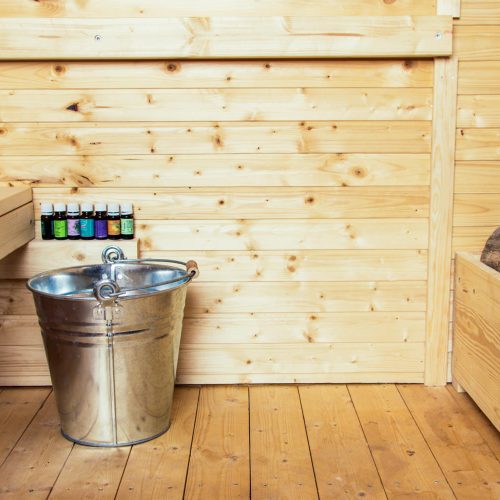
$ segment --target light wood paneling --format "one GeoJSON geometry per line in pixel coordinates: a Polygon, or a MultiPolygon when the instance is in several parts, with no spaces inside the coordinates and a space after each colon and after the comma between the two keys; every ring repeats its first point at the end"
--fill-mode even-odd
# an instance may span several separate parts
{"type": "Polygon", "coordinates": [[[483,25],[479,26],[455,26],[454,31],[454,53],[456,53],[461,61],[483,61],[500,60],[500,26],[496,25],[483,25]]]}
{"type": "Polygon", "coordinates": [[[493,233],[497,226],[497,225],[493,226],[484,226],[480,227],[476,226],[468,227],[459,227],[455,226],[453,230],[453,252],[461,251],[476,252],[481,252],[489,236],[493,233]]]}
{"type": "Polygon", "coordinates": [[[367,497],[375,499],[386,499],[379,476],[366,441],[347,388],[341,385],[337,386],[299,386],[299,392],[315,475],[320,498],[342,498],[367,497]],[[362,472],[352,473],[362,467],[362,472]]]}
{"type": "Polygon", "coordinates": [[[141,242],[141,248],[145,250],[170,250],[180,252],[199,250],[295,250],[374,249],[426,249],[428,240],[428,221],[424,219],[385,219],[376,218],[372,219],[354,219],[334,220],[318,219],[281,221],[277,220],[242,220],[196,221],[192,220],[180,221],[140,221],[137,225],[137,234],[141,242]]]}
{"type": "Polygon", "coordinates": [[[2,345],[0,351],[0,385],[7,386],[51,386],[51,381],[46,359],[45,351],[42,345],[2,345]]]}
{"type": "Polygon", "coordinates": [[[500,429],[500,393],[499,389],[500,373],[498,362],[500,354],[500,320],[498,313],[500,306],[500,274],[479,261],[479,257],[466,254],[458,254],[456,261],[455,312],[453,364],[453,377],[470,395],[498,429],[500,429]]]}
{"type": "Polygon", "coordinates": [[[275,387],[250,387],[250,439],[252,444],[251,465],[251,493],[253,498],[274,498],[279,497],[317,499],[318,495],[301,408],[300,398],[296,387],[288,386],[275,387]]]}
{"type": "MultiPolygon", "coordinates": [[[[196,261],[203,270],[196,281],[351,281],[382,280],[386,281],[409,280],[425,280],[427,276],[427,256],[424,250],[391,250],[377,251],[373,250],[327,251],[310,250],[295,252],[269,251],[261,252],[233,252],[196,251],[196,261]]],[[[149,251],[142,253],[142,257],[153,258],[177,258],[179,252],[149,251]]],[[[0,275],[9,278],[18,278],[11,273],[5,273],[0,262],[0,275]]]]}
{"type": "Polygon", "coordinates": [[[494,61],[464,61],[459,63],[459,85],[458,89],[460,95],[474,95],[481,94],[485,95],[492,94],[500,94],[500,60],[494,61]]]}
{"type": "MultiPolygon", "coordinates": [[[[372,61],[362,60],[309,60],[306,65],[301,61],[261,61],[223,60],[211,61],[209,65],[202,61],[181,61],[176,59],[163,61],[116,61],[111,65],[107,62],[91,61],[37,62],[1,62],[0,67],[0,89],[133,89],[146,88],[150,89],[227,88],[291,88],[316,87],[325,88],[396,87],[431,88],[433,84],[433,62],[425,60],[387,61],[380,60],[374,65],[372,61]]],[[[372,8],[381,5],[378,0],[372,8]]],[[[232,7],[241,5],[233,2],[232,7]]]]}
{"type": "Polygon", "coordinates": [[[32,202],[15,209],[0,217],[0,260],[7,256],[33,239],[35,235],[34,207],[32,202]]]}
{"type": "Polygon", "coordinates": [[[125,0],[103,3],[98,0],[88,0],[84,5],[77,0],[53,0],[49,3],[44,2],[33,5],[29,2],[21,2],[14,0],[3,0],[2,16],[9,17],[100,17],[104,18],[127,17],[153,17],[178,16],[182,17],[197,16],[226,15],[230,12],[243,16],[291,16],[295,15],[312,16],[342,15],[347,16],[372,15],[380,16],[403,15],[435,15],[435,0],[420,0],[416,3],[412,0],[399,0],[395,2],[381,2],[377,0],[353,0],[347,3],[343,0],[316,0],[313,4],[299,0],[250,0],[242,4],[227,0],[192,0],[188,3],[180,0],[167,0],[160,3],[155,0],[125,0]]]}
{"type": "Polygon", "coordinates": [[[463,24],[479,25],[498,24],[500,23],[500,6],[496,0],[461,0],[462,5],[461,12],[462,16],[458,23],[463,24]]]}
{"type": "Polygon", "coordinates": [[[345,120],[431,120],[432,89],[405,88],[401,89],[377,89],[367,88],[349,89],[303,88],[291,89],[248,88],[228,89],[184,89],[152,90],[144,89],[122,90],[90,90],[79,92],[68,90],[48,91],[12,90],[0,91],[0,121],[15,123],[20,122],[131,122],[160,121],[167,117],[172,121],[192,121],[187,109],[196,109],[196,120],[201,121],[345,120]]]}
{"type": "Polygon", "coordinates": [[[500,192],[498,193],[487,193],[455,194],[454,224],[458,226],[477,226],[494,225],[500,223],[500,205],[499,200],[500,192]]]}
{"type": "MultiPolygon", "coordinates": [[[[475,161],[477,162],[457,162],[455,173],[455,193],[500,193],[500,162],[475,161]]],[[[495,202],[491,208],[495,209],[495,202]]]]}
{"type": "Polygon", "coordinates": [[[461,127],[489,128],[500,127],[500,95],[465,95],[458,98],[458,120],[457,125],[461,127]]]}
{"type": "Polygon", "coordinates": [[[30,188],[21,186],[15,187],[7,186],[9,187],[0,187],[0,216],[3,216],[8,213],[31,202],[32,200],[32,191],[30,188]]]}
{"type": "Polygon", "coordinates": [[[206,59],[215,58],[258,58],[337,57],[342,58],[425,57],[450,55],[452,51],[452,18],[448,16],[384,16],[364,17],[360,16],[288,17],[216,17],[209,17],[116,18],[112,19],[46,18],[0,18],[0,58],[4,60],[32,59],[35,52],[37,59],[147,59],[170,58],[206,59]]]}
{"type": "Polygon", "coordinates": [[[494,128],[478,129],[476,128],[462,128],[457,131],[457,140],[456,159],[464,161],[472,161],[493,160],[498,161],[500,158],[500,128],[494,128]]]}
{"type": "Polygon", "coordinates": [[[250,493],[249,446],[249,399],[248,388],[242,387],[226,387],[205,387],[201,388],[188,473],[185,490],[185,496],[194,499],[219,498],[248,498],[250,493]]]}
{"type": "Polygon", "coordinates": [[[112,184],[113,188],[210,187],[290,186],[303,187],[313,186],[332,187],[365,186],[424,186],[429,184],[430,166],[430,154],[338,154],[256,154],[234,155],[228,154],[192,155],[68,156],[44,156],[3,157],[0,166],[0,185],[36,183],[36,187],[108,187],[112,184]]]}
{"type": "Polygon", "coordinates": [[[407,407],[394,385],[386,386],[350,386],[349,390],[380,476],[388,497],[421,496],[444,498],[455,498],[441,470],[435,460],[407,407]]]}
{"type": "Polygon", "coordinates": [[[105,124],[95,123],[74,123],[69,126],[62,124],[0,124],[0,155],[65,155],[82,154],[87,155],[120,154],[162,154],[265,153],[430,153],[431,125],[428,121],[396,122],[390,121],[304,122],[261,122],[210,123],[196,122],[192,125],[172,122],[167,125],[156,123],[130,125],[126,123],[105,124]]]}
{"type": "MultiPolygon", "coordinates": [[[[368,218],[375,217],[426,217],[428,213],[428,189],[424,187],[407,188],[395,187],[371,187],[367,190],[363,187],[300,188],[290,187],[268,188],[241,187],[225,189],[223,193],[218,188],[160,188],[136,189],[132,192],[125,188],[99,189],[98,194],[100,199],[119,202],[133,197],[135,217],[138,220],[226,219],[230,217],[245,219],[267,219],[271,214],[274,219],[368,218]]],[[[35,216],[40,215],[38,202],[49,199],[57,201],[95,202],[96,191],[90,188],[34,188],[35,216]]]]}

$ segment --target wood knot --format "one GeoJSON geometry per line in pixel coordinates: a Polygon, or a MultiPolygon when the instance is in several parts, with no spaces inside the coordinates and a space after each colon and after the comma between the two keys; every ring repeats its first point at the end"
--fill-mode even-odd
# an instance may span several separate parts
{"type": "Polygon", "coordinates": [[[297,257],[295,255],[291,255],[288,259],[289,261],[293,261],[292,262],[297,260],[297,257]]]}
{"type": "Polygon", "coordinates": [[[218,204],[221,205],[221,206],[225,204],[225,202],[222,198],[221,200],[219,200],[218,204]]]}
{"type": "Polygon", "coordinates": [[[65,73],[66,69],[63,65],[58,64],[56,65],[55,65],[53,69],[56,74],[61,75],[65,73]]]}
{"type": "Polygon", "coordinates": [[[308,204],[314,204],[315,201],[314,197],[310,196],[306,198],[305,203],[308,204]]]}
{"type": "Polygon", "coordinates": [[[168,63],[166,67],[168,72],[174,72],[178,71],[179,67],[177,64],[172,63],[168,63]]]}
{"type": "Polygon", "coordinates": [[[66,107],[66,110],[68,110],[72,111],[77,112],[79,111],[79,107],[78,103],[73,103],[66,107]]]}

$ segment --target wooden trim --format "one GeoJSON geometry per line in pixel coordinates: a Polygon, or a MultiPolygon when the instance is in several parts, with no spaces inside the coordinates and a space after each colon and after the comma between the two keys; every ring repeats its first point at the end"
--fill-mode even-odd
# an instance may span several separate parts
{"type": "Polygon", "coordinates": [[[459,19],[461,16],[461,0],[438,0],[438,12],[437,10],[438,15],[452,15],[454,19],[459,19]]]}
{"type": "Polygon", "coordinates": [[[311,58],[357,58],[424,57],[447,56],[452,53],[452,16],[346,16],[342,17],[201,17],[132,19],[12,18],[0,18],[0,60],[123,59],[151,59],[175,57],[184,59],[243,58],[288,58],[292,57],[311,58]]]}
{"type": "MultiPolygon", "coordinates": [[[[425,366],[425,384],[433,386],[445,385],[447,381],[449,324],[450,316],[450,289],[452,246],[453,204],[455,151],[457,112],[458,60],[455,56],[448,59],[436,59],[434,73],[434,104],[431,185],[428,268],[428,285],[425,366]]],[[[445,9],[449,8],[449,0],[438,0],[438,13],[443,14],[445,9]]]]}

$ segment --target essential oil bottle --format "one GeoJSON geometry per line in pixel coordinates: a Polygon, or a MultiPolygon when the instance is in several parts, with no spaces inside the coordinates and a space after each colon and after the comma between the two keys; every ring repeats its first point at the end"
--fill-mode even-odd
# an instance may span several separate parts
{"type": "Polygon", "coordinates": [[[119,204],[115,203],[109,203],[108,206],[108,214],[107,218],[108,228],[108,239],[116,240],[120,238],[121,233],[120,222],[120,209],[119,204]]]}
{"type": "Polygon", "coordinates": [[[100,240],[107,239],[108,235],[107,222],[107,209],[106,204],[102,203],[97,203],[95,206],[95,238],[100,240]]]}
{"type": "Polygon", "coordinates": [[[123,203],[120,207],[120,219],[121,235],[122,239],[134,239],[134,229],[133,208],[132,203],[123,203]]]}
{"type": "Polygon", "coordinates": [[[81,207],[80,227],[81,237],[82,240],[90,240],[95,238],[95,226],[94,215],[93,204],[87,203],[83,203],[81,207]]]}
{"type": "Polygon", "coordinates": [[[68,237],[68,229],[67,222],[66,205],[63,203],[56,203],[54,206],[54,236],[56,240],[66,240],[68,237]]]}
{"type": "Polygon", "coordinates": [[[68,239],[73,240],[77,240],[81,238],[80,225],[80,209],[79,204],[74,203],[70,203],[68,206],[67,216],[68,228],[68,239]]]}
{"type": "Polygon", "coordinates": [[[42,239],[46,240],[50,240],[54,239],[54,222],[53,207],[52,203],[42,202],[41,205],[41,229],[42,239]]]}

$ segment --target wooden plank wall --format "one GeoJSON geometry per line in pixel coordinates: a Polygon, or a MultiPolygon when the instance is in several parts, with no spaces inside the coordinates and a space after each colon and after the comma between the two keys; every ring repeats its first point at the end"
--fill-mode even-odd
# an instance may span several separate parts
{"type": "MultiPolygon", "coordinates": [[[[142,256],[198,258],[202,271],[199,282],[190,289],[178,381],[187,383],[210,382],[422,381],[425,333],[433,68],[433,61],[282,61],[274,60],[207,62],[166,60],[145,62],[2,62],[0,68],[0,178],[3,184],[31,184],[36,200],[135,200],[142,256]]],[[[460,107],[453,247],[474,247],[498,220],[498,160],[494,146],[483,143],[497,137],[493,103],[499,100],[496,68],[500,74],[499,35],[490,21],[499,15],[494,2],[464,1],[456,30],[460,61],[459,99],[482,111],[480,120],[473,116],[465,126],[460,107]]],[[[110,2],[46,1],[3,2],[0,15],[7,17],[152,17],[164,15],[227,15],[228,1],[110,2]]],[[[29,366],[35,379],[45,370],[34,314],[22,281],[8,280],[0,283],[2,370],[29,366]]],[[[389,2],[373,0],[307,2],[284,0],[277,2],[229,2],[233,15],[361,15],[436,15],[435,0],[389,2]]]]}
{"type": "Polygon", "coordinates": [[[454,205],[453,250],[480,253],[488,237],[500,223],[500,23],[500,4],[494,1],[462,0],[462,14],[460,20],[455,21],[455,47],[459,60],[457,141],[454,205]]]}

